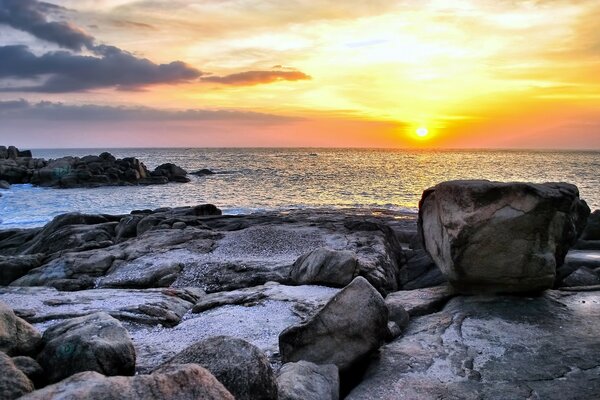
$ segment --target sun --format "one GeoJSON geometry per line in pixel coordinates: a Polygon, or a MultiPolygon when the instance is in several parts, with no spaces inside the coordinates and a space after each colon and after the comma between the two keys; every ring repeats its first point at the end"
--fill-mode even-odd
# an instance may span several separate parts
{"type": "Polygon", "coordinates": [[[420,127],[416,129],[416,135],[422,138],[426,137],[429,133],[428,129],[425,127],[420,127]]]}

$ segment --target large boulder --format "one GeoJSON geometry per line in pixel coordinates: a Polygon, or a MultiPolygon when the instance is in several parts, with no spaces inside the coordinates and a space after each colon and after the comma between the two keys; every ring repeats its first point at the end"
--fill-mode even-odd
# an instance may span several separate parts
{"type": "Polygon", "coordinates": [[[44,258],[44,254],[32,254],[34,255],[10,256],[0,256],[0,285],[8,285],[15,280],[27,274],[31,270],[40,266],[44,258]]]}
{"type": "Polygon", "coordinates": [[[33,384],[23,372],[15,366],[11,358],[2,352],[0,352],[0,399],[7,400],[11,400],[16,399],[34,390],[33,384]]]}
{"type": "Polygon", "coordinates": [[[185,183],[191,180],[186,176],[188,172],[176,165],[172,163],[165,163],[157,167],[152,173],[152,175],[157,176],[161,176],[165,177],[170,181],[185,183]]]}
{"type": "Polygon", "coordinates": [[[161,400],[165,399],[174,400],[234,400],[233,396],[205,369],[196,365],[181,365],[166,368],[149,375],[106,377],[96,372],[83,372],[72,376],[60,382],[25,396],[22,400],[60,400],[64,399],[75,400],[161,400]]]}
{"type": "Polygon", "coordinates": [[[277,400],[277,386],[275,377],[268,360],[261,350],[255,346],[241,339],[224,336],[220,336],[207,339],[190,346],[171,359],[167,364],[185,364],[192,363],[200,365],[208,370],[234,395],[237,400],[277,400]]]}
{"type": "Polygon", "coordinates": [[[338,400],[340,387],[338,369],[334,364],[320,365],[305,361],[300,361],[296,363],[288,363],[283,365],[278,374],[277,381],[279,396],[278,400],[338,400]]]}
{"type": "Polygon", "coordinates": [[[133,344],[127,332],[120,322],[106,313],[100,312],[61,322],[47,329],[43,335],[43,348],[37,359],[40,364],[47,373],[49,382],[56,382],[79,372],[88,371],[96,371],[106,375],[133,375],[135,371],[135,352],[133,344]]]}
{"type": "Polygon", "coordinates": [[[343,372],[350,369],[356,362],[361,360],[381,345],[387,336],[388,310],[382,297],[364,277],[357,277],[328,302],[317,314],[303,323],[289,327],[282,332],[279,337],[280,352],[284,362],[293,362],[304,360],[319,364],[334,364],[343,372]]]}
{"type": "Polygon", "coordinates": [[[600,240],[600,210],[595,210],[590,216],[588,220],[584,230],[581,236],[581,240],[600,240]]]}
{"type": "Polygon", "coordinates": [[[533,184],[529,183],[505,183],[485,181],[449,181],[437,185],[425,191],[419,205],[419,227],[426,249],[453,286],[463,292],[529,292],[543,290],[553,286],[557,267],[562,264],[569,248],[575,243],[585,224],[589,211],[587,204],[581,200],[576,186],[564,183],[533,184]]]}
{"type": "Polygon", "coordinates": [[[358,262],[355,252],[344,250],[333,250],[326,248],[319,248],[300,257],[293,265],[290,275],[292,282],[299,284],[320,284],[337,287],[342,287],[350,283],[357,274],[358,270],[358,262]]]}
{"type": "Polygon", "coordinates": [[[33,327],[28,323],[19,317],[15,315],[12,309],[7,306],[2,302],[0,302],[0,352],[3,352],[11,356],[16,355],[27,355],[34,354],[39,347],[41,339],[41,334],[33,327]]]}

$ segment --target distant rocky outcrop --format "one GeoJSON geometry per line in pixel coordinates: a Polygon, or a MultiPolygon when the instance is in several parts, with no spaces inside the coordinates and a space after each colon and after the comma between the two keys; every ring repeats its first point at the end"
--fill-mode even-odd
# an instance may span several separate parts
{"type": "Polygon", "coordinates": [[[31,151],[20,151],[13,146],[8,147],[0,146],[0,188],[7,188],[7,184],[16,184],[29,183],[44,187],[52,187],[65,188],[134,185],[164,184],[170,182],[189,182],[186,171],[174,164],[169,163],[160,165],[153,171],[149,171],[144,164],[134,157],[119,159],[107,152],[97,155],[90,155],[83,157],[65,157],[47,160],[39,158],[32,158],[31,151]]]}
{"type": "Polygon", "coordinates": [[[425,248],[453,286],[461,292],[506,293],[540,291],[554,286],[557,268],[561,266],[570,247],[575,244],[585,225],[590,211],[586,203],[580,199],[577,187],[566,183],[533,184],[529,183],[505,183],[485,181],[452,181],[442,183],[425,191],[420,202],[419,225],[425,248]]]}

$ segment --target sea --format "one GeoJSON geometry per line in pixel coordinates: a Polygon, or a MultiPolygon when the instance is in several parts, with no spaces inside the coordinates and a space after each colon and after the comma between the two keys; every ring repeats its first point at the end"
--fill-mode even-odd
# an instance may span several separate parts
{"type": "Polygon", "coordinates": [[[498,181],[569,182],[578,186],[582,198],[586,200],[592,210],[600,209],[600,151],[588,151],[420,150],[332,149],[298,148],[293,149],[259,148],[253,149],[201,148],[131,149],[33,149],[33,156],[48,159],[70,155],[83,156],[108,151],[117,157],[138,157],[150,170],[165,162],[175,163],[190,172],[206,168],[215,171],[214,175],[197,177],[192,175],[190,184],[170,183],[165,185],[71,189],[40,188],[29,185],[14,185],[8,190],[0,191],[0,229],[35,227],[43,225],[57,215],[68,212],[124,214],[137,209],[150,209],[211,203],[216,205],[227,214],[242,214],[263,211],[314,208],[358,208],[412,212],[417,212],[419,199],[424,190],[442,181],[458,179],[485,179],[498,181]]]}

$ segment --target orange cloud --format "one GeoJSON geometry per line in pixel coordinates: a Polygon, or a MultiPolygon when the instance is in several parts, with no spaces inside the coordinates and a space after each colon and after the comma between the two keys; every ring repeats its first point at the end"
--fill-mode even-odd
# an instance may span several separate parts
{"type": "Polygon", "coordinates": [[[203,81],[224,84],[228,85],[245,86],[271,83],[281,81],[289,81],[308,80],[312,79],[310,76],[300,71],[280,71],[256,70],[254,71],[248,71],[221,76],[210,76],[202,78],[203,81]]]}

